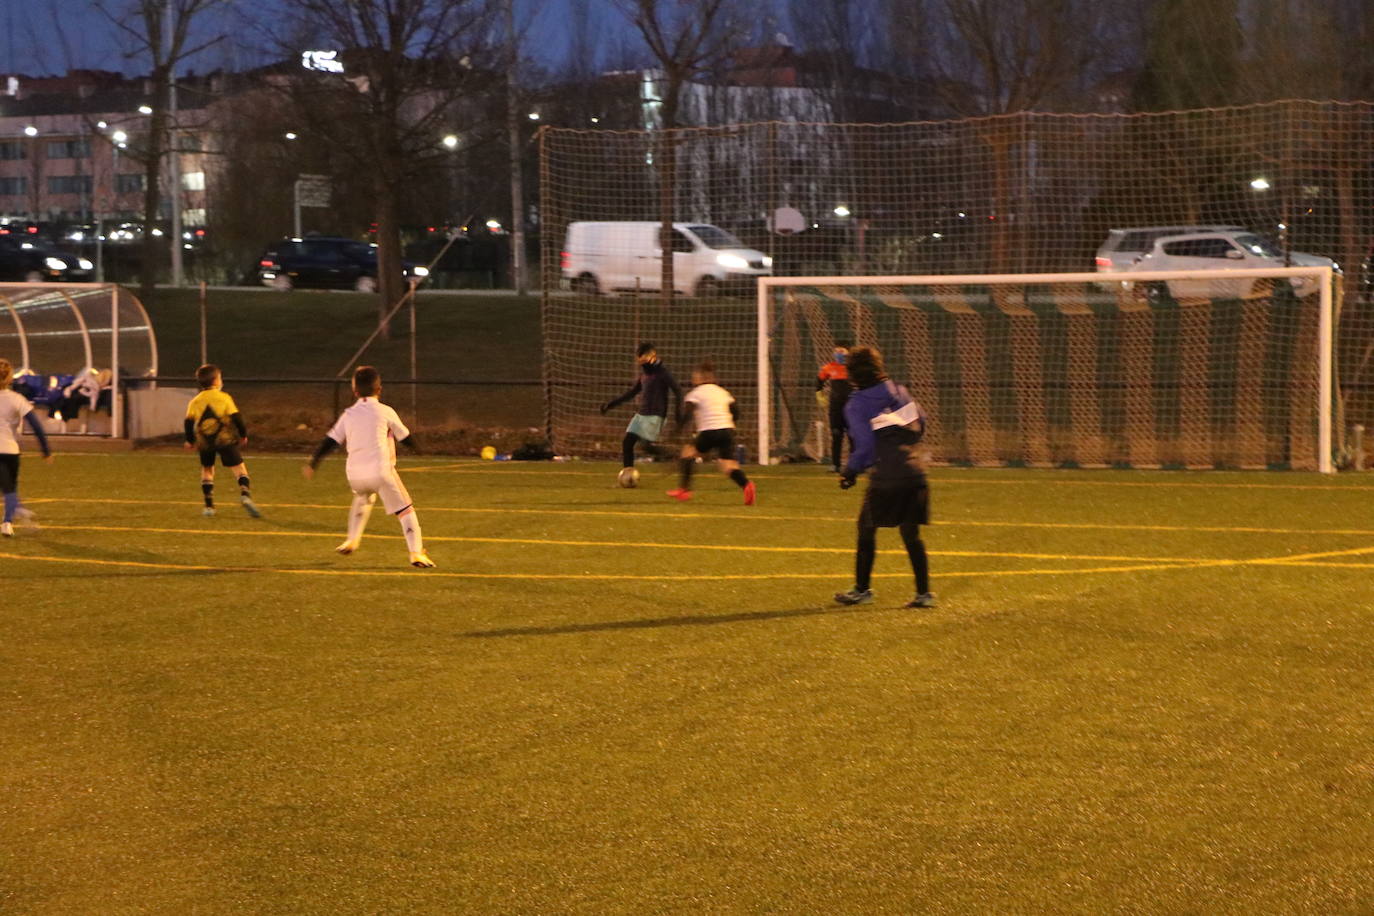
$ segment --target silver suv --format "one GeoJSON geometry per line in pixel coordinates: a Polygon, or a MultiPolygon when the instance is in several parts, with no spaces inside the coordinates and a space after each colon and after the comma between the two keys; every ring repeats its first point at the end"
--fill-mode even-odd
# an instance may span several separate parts
{"type": "MultiPolygon", "coordinates": [[[[1223,231],[1194,232],[1157,237],[1147,251],[1130,265],[1114,272],[1129,273],[1136,271],[1180,271],[1199,272],[1266,268],[1326,266],[1339,271],[1338,265],[1329,258],[1298,252],[1285,254],[1259,235],[1245,230],[1228,229],[1223,231]]],[[[1241,278],[1208,280],[1198,279],[1168,280],[1167,285],[1171,297],[1248,298],[1265,294],[1272,285],[1264,279],[1241,278]]],[[[1314,278],[1299,277],[1289,280],[1296,295],[1305,296],[1318,291],[1320,285],[1314,278]]]]}
{"type": "Polygon", "coordinates": [[[1156,241],[1161,237],[1206,232],[1221,232],[1244,233],[1249,232],[1242,227],[1219,225],[1175,225],[1148,227],[1111,229],[1107,238],[1096,252],[1096,267],[1099,272],[1108,272],[1126,269],[1152,249],[1156,241]]]}

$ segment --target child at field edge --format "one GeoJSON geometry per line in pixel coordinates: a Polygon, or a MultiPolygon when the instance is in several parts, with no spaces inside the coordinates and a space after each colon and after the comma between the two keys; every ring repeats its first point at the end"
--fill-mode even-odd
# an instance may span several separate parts
{"type": "Polygon", "coordinates": [[[837,344],[834,348],[831,361],[822,366],[818,372],[816,383],[816,402],[827,411],[831,437],[831,461],[835,473],[842,473],[842,449],[844,441],[848,437],[851,454],[853,450],[853,438],[849,436],[844,414],[844,409],[852,389],[848,376],[846,365],[849,349],[847,345],[837,344]]]}
{"type": "Polygon", "coordinates": [[[335,549],[339,554],[350,555],[358,548],[373,506],[379,494],[387,512],[398,517],[408,549],[410,565],[417,568],[432,568],[436,565],[424,551],[420,526],[410,495],[396,470],[395,444],[399,442],[418,453],[418,447],[393,408],[380,402],[381,382],[379,371],[372,366],[359,366],[354,373],[352,387],[357,401],[343,412],[321,442],[302,473],[310,480],[322,459],[341,445],[347,449],[346,475],[354,497],[350,511],[346,540],[335,549]]]}
{"type": "Polygon", "coordinates": [[[196,378],[201,390],[188,404],[184,432],[186,449],[196,448],[199,454],[201,473],[201,487],[204,503],[203,516],[214,517],[215,511],[213,495],[216,457],[236,479],[240,489],[240,503],[251,518],[260,518],[260,512],[251,497],[250,479],[239,449],[248,442],[246,425],[232,397],[222,390],[223,379],[220,369],[211,363],[197,368],[196,378]]]}
{"type": "Polygon", "coordinates": [[[53,458],[41,422],[28,399],[9,388],[14,372],[8,360],[0,359],[0,492],[3,496],[3,520],[0,524],[0,536],[13,537],[13,522],[15,517],[32,524],[33,513],[22,505],[17,489],[20,463],[20,423],[26,419],[47,463],[53,463],[53,458]]]}
{"type": "Polygon", "coordinates": [[[736,457],[734,434],[739,413],[738,404],[730,393],[716,383],[713,363],[707,359],[693,371],[691,380],[694,387],[683,400],[684,417],[694,420],[697,431],[694,441],[682,449],[680,461],[681,476],[679,488],[667,491],[667,495],[679,501],[692,499],[691,481],[698,456],[710,457],[714,454],[720,471],[743,489],[744,505],[755,505],[757,490],[741,469],[736,457]]]}

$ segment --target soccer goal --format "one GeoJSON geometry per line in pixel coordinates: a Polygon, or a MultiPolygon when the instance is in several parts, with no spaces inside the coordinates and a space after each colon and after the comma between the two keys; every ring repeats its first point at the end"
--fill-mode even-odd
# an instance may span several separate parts
{"type": "Polygon", "coordinates": [[[759,461],[816,452],[825,415],[812,396],[816,372],[838,344],[879,347],[893,379],[907,386],[931,419],[927,440],[935,461],[959,465],[1154,468],[1248,468],[1333,470],[1332,414],[1336,398],[1333,367],[1333,272],[1328,266],[1218,271],[964,276],[772,277],[760,280],[757,296],[757,446],[759,461]]]}

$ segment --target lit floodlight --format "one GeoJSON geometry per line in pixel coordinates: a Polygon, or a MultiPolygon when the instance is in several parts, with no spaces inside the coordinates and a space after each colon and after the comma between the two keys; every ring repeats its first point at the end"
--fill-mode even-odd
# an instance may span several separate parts
{"type": "Polygon", "coordinates": [[[1256,191],[1263,191],[1268,190],[1272,187],[1270,183],[1265,177],[1257,177],[1250,182],[1250,187],[1256,191]]]}
{"type": "Polygon", "coordinates": [[[292,141],[297,140],[298,136],[295,132],[291,131],[287,131],[284,136],[288,141],[292,141]]]}
{"type": "Polygon", "coordinates": [[[535,111],[536,112],[530,112],[527,116],[529,120],[536,121],[540,120],[540,116],[539,112],[535,111]]]}
{"type": "Polygon", "coordinates": [[[453,150],[458,146],[459,138],[453,134],[447,134],[442,139],[442,145],[448,149],[453,150]]]}
{"type": "Polygon", "coordinates": [[[842,204],[836,206],[833,210],[834,215],[841,218],[845,218],[851,215],[850,209],[842,204]]]}
{"type": "Polygon", "coordinates": [[[338,59],[338,51],[311,50],[302,52],[301,64],[304,69],[321,72],[336,73],[344,73],[344,66],[338,59]]]}
{"type": "Polygon", "coordinates": [[[24,135],[31,137],[37,136],[38,130],[34,125],[29,125],[24,128],[24,135]]]}
{"type": "Polygon", "coordinates": [[[502,228],[502,224],[497,219],[488,219],[485,224],[488,229],[494,232],[500,231],[502,228]]]}
{"type": "Polygon", "coordinates": [[[122,147],[128,139],[128,136],[126,132],[122,130],[116,130],[112,135],[113,140],[122,147]]]}
{"type": "Polygon", "coordinates": [[[140,114],[147,115],[151,115],[153,111],[152,107],[146,104],[139,106],[137,110],[140,114]]]}

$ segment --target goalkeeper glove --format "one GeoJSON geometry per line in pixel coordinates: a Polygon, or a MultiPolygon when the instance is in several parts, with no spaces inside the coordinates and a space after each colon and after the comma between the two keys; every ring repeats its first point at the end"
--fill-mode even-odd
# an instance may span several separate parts
{"type": "Polygon", "coordinates": [[[815,398],[816,402],[820,407],[824,408],[828,407],[829,401],[828,393],[823,390],[817,390],[815,393],[815,398]]]}
{"type": "Polygon", "coordinates": [[[839,481],[839,485],[842,490],[846,490],[853,487],[857,481],[857,475],[849,471],[845,471],[842,475],[839,481]]]}

